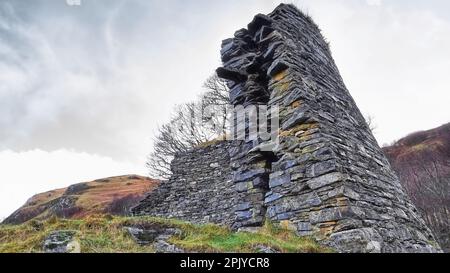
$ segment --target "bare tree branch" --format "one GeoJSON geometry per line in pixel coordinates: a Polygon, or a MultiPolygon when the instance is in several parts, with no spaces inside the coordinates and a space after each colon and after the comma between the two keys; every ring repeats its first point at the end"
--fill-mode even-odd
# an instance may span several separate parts
{"type": "Polygon", "coordinates": [[[170,164],[176,154],[192,149],[200,144],[220,137],[228,128],[227,108],[229,104],[229,91],[225,81],[219,78],[215,74],[206,80],[203,86],[204,90],[198,101],[183,104],[176,107],[170,121],[160,127],[154,139],[154,145],[153,150],[148,157],[146,164],[152,177],[166,179],[170,177],[171,173],[170,164]]]}

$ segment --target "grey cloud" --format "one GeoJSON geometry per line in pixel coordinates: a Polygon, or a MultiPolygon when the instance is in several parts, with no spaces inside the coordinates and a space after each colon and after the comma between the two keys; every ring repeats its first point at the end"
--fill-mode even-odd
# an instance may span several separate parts
{"type": "MultiPolygon", "coordinates": [[[[166,120],[174,104],[194,99],[200,90],[201,84],[219,64],[219,48],[221,40],[230,37],[235,30],[246,25],[254,14],[270,12],[279,1],[248,0],[210,1],[83,0],[80,7],[67,6],[64,0],[5,0],[0,3],[0,150],[9,149],[23,151],[38,148],[49,151],[62,148],[119,158],[142,159],[151,147],[150,139],[157,126],[166,120]]],[[[406,62],[420,46],[411,33],[390,31],[397,25],[411,31],[416,26],[411,18],[421,17],[426,23],[429,18],[423,15],[418,5],[397,2],[386,8],[389,1],[382,1],[381,6],[371,7],[364,1],[340,1],[306,0],[295,2],[299,7],[309,11],[330,39],[333,52],[348,86],[363,111],[372,113],[380,127],[382,142],[424,127],[431,127],[444,120],[446,116],[433,113],[437,107],[427,105],[430,116],[422,116],[421,125],[411,129],[414,124],[399,128],[394,111],[413,116],[412,110],[419,107],[410,97],[407,104],[393,109],[405,99],[398,90],[404,85],[394,75],[401,75],[412,69],[406,62]],[[390,43],[390,34],[405,35],[404,43],[390,43]],[[411,16],[400,8],[409,4],[411,16]],[[390,110],[383,109],[387,102],[390,110]]],[[[443,17],[435,10],[442,8],[443,1],[428,5],[430,16],[440,16],[436,28],[438,35],[429,34],[430,40],[415,64],[429,66],[440,60],[441,66],[430,67],[443,68],[450,58],[440,45],[448,43],[448,39],[435,40],[449,33],[447,28],[450,18],[443,17]]],[[[432,76],[416,69],[409,73],[415,77],[402,76],[410,85],[426,87],[432,76]],[[417,74],[426,78],[423,82],[417,74]]],[[[433,96],[442,96],[448,83],[442,78],[433,82],[433,96]]],[[[420,95],[419,90],[414,90],[413,98],[420,95]]]]}
{"type": "MultiPolygon", "coordinates": [[[[48,150],[67,148],[115,157],[134,156],[137,149],[144,149],[142,143],[147,142],[158,120],[167,116],[172,103],[164,99],[164,94],[178,93],[183,86],[170,83],[172,75],[157,75],[173,73],[169,67],[175,65],[164,48],[179,47],[178,37],[183,35],[177,27],[169,26],[167,20],[181,20],[173,10],[145,1],[83,1],[81,7],[69,7],[62,1],[8,1],[1,4],[1,23],[0,80],[0,149],[26,150],[37,148],[48,150]]],[[[187,94],[194,93],[199,89],[191,91],[183,90],[187,94]]]]}

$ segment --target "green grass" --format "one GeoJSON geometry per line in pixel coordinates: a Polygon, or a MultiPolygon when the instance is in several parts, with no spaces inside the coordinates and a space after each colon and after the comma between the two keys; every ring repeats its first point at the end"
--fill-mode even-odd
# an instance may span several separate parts
{"type": "Polygon", "coordinates": [[[330,252],[330,249],[321,246],[312,239],[296,236],[293,232],[267,222],[257,233],[241,232],[233,232],[227,228],[212,224],[198,225],[177,220],[146,217],[117,217],[100,215],[91,216],[81,220],[69,220],[53,218],[42,222],[33,220],[21,225],[13,226],[0,226],[0,253],[18,253],[41,252],[44,239],[54,230],[73,230],[77,232],[76,239],[80,243],[82,252],[91,253],[150,253],[154,252],[151,246],[138,246],[122,227],[132,225],[159,224],[163,226],[172,227],[182,230],[182,235],[172,237],[169,242],[188,251],[199,252],[256,252],[257,246],[267,246],[282,252],[330,252]]]}

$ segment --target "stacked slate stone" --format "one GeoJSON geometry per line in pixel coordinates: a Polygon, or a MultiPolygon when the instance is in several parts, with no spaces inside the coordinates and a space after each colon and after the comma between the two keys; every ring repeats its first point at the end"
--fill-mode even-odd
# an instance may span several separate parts
{"type": "Polygon", "coordinates": [[[268,162],[265,156],[259,153],[254,153],[250,151],[253,147],[253,143],[242,141],[230,150],[232,176],[232,180],[237,195],[235,212],[236,214],[236,220],[232,226],[233,230],[243,227],[249,227],[262,226],[265,220],[266,210],[264,203],[265,194],[268,189],[269,174],[271,169],[270,162],[268,162]]]}
{"type": "Polygon", "coordinates": [[[217,70],[219,76],[227,80],[231,91],[231,100],[234,105],[266,104],[280,106],[280,126],[278,144],[274,146],[272,154],[259,152],[259,145],[269,145],[255,141],[244,141],[231,151],[231,163],[233,174],[233,182],[239,195],[234,227],[260,225],[266,216],[273,221],[282,222],[302,235],[311,235],[342,252],[434,252],[440,250],[433,236],[402,189],[398,179],[392,170],[355,103],[345,86],[331,55],[328,45],[311,19],[303,14],[292,5],[282,4],[267,16],[258,14],[247,28],[236,31],[234,38],[223,41],[221,54],[224,65],[217,70]],[[265,201],[261,200],[265,191],[265,201]]]}
{"type": "Polygon", "coordinates": [[[237,196],[231,181],[231,176],[229,150],[230,150],[234,142],[220,142],[206,147],[199,147],[185,153],[178,154],[172,162],[171,167],[173,174],[169,181],[163,181],[159,187],[148,195],[140,204],[132,209],[133,215],[148,215],[186,220],[197,223],[205,223],[209,222],[231,226],[235,221],[235,216],[234,212],[237,196]]]}
{"type": "MultiPolygon", "coordinates": [[[[235,38],[223,40],[221,54],[225,66],[217,69],[218,76],[228,80],[230,91],[230,100],[234,106],[240,105],[244,107],[263,105],[267,105],[270,98],[270,93],[268,89],[268,83],[270,79],[267,74],[267,70],[271,64],[275,46],[266,51],[267,47],[271,42],[274,29],[270,27],[271,20],[265,16],[258,14],[247,29],[241,29],[235,33],[235,38]]],[[[242,121],[244,126],[239,125],[236,117],[233,122],[235,131],[231,132],[236,138],[243,133],[247,137],[230,151],[232,175],[232,179],[238,194],[238,203],[236,207],[236,221],[232,228],[260,226],[265,222],[266,208],[263,203],[269,186],[269,176],[274,155],[262,153],[255,149],[262,139],[249,139],[249,121],[242,121]]],[[[254,111],[259,110],[255,107],[254,111]]]]}

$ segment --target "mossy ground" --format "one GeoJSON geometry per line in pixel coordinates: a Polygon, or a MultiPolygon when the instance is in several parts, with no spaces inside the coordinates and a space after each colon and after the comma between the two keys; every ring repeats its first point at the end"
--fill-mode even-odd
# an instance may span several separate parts
{"type": "Polygon", "coordinates": [[[267,246],[282,252],[301,252],[305,253],[318,252],[330,252],[330,250],[321,246],[311,239],[297,236],[292,232],[281,227],[268,223],[256,233],[242,232],[233,232],[227,228],[211,224],[203,225],[198,225],[180,221],[146,217],[114,217],[107,215],[95,215],[79,220],[71,220],[52,218],[42,222],[33,220],[21,225],[13,226],[0,226],[0,253],[25,253],[42,252],[42,244],[44,240],[52,231],[61,230],[73,230],[77,232],[76,238],[81,246],[81,252],[90,253],[150,253],[154,252],[151,246],[139,246],[124,229],[123,226],[138,225],[144,225],[154,223],[182,230],[182,235],[171,238],[169,242],[188,251],[199,252],[257,252],[256,246],[267,246]]]}

